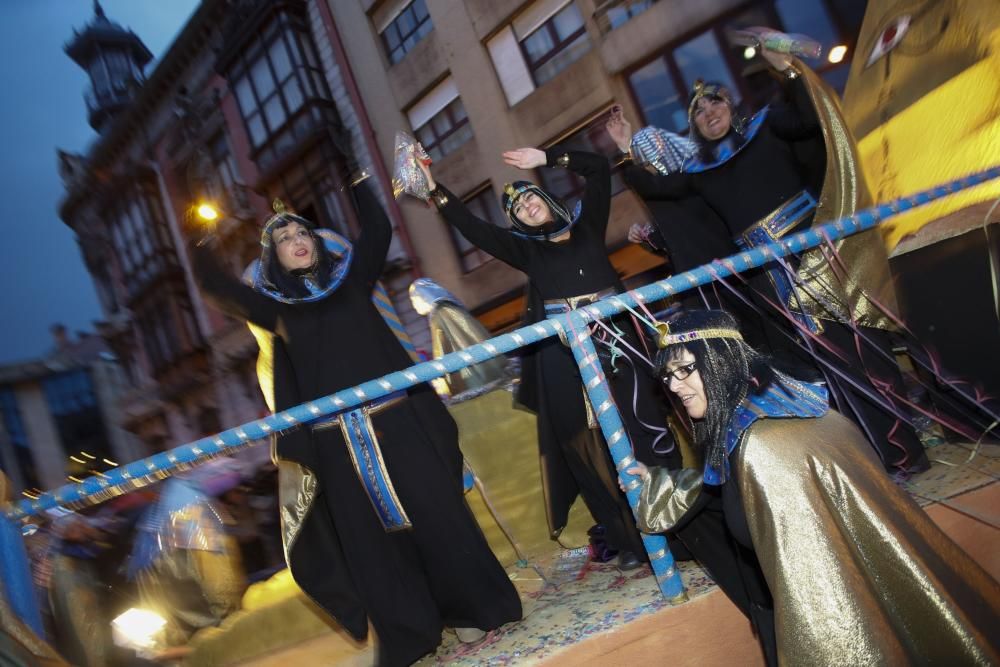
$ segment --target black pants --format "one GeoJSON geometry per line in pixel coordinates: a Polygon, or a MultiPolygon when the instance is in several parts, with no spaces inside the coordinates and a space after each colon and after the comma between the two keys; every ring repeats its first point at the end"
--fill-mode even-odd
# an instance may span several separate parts
{"type": "MultiPolygon", "coordinates": [[[[606,526],[608,546],[614,549],[631,551],[641,558],[646,556],[632,511],[617,484],[618,477],[606,443],[600,429],[589,429],[581,378],[571,350],[557,340],[546,342],[537,355],[541,380],[539,420],[546,420],[586,504],[596,522],[606,526]]],[[[666,404],[661,399],[662,391],[641,361],[633,361],[635,373],[628,362],[618,359],[617,370],[611,368],[606,360],[602,360],[606,377],[633,447],[636,458],[649,464],[675,468],[680,466],[680,452],[676,446],[669,452],[658,454],[651,448],[656,435],[640,424],[634,412],[639,413],[646,423],[666,427],[666,404]],[[637,400],[637,409],[633,411],[633,400],[637,400]]],[[[618,327],[627,334],[633,347],[640,344],[628,321],[618,327]]],[[[660,442],[669,442],[670,434],[660,442]]]]}
{"type": "MultiPolygon", "coordinates": [[[[696,503],[671,533],[683,543],[722,591],[750,621],[760,644],[767,664],[771,666],[777,665],[776,638],[772,597],[755,554],[748,545],[741,544],[731,530],[726,520],[733,498],[727,498],[730,502],[724,504],[721,487],[705,486],[696,503]]],[[[742,507],[738,505],[733,511],[742,513],[742,507]]]]}

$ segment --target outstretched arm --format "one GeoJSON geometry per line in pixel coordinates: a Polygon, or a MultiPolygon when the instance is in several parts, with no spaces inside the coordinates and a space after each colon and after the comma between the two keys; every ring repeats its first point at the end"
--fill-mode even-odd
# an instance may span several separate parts
{"type": "Polygon", "coordinates": [[[426,174],[431,192],[431,200],[447,223],[454,227],[470,242],[494,257],[520,270],[524,271],[527,264],[527,244],[532,242],[514,236],[507,231],[477,217],[471,213],[463,202],[445,187],[435,182],[427,165],[419,164],[426,174]]]}
{"type": "Polygon", "coordinates": [[[633,163],[632,158],[631,145],[633,136],[631,123],[623,115],[620,107],[616,106],[612,111],[611,116],[605,127],[609,136],[627,157],[623,173],[625,182],[644,200],[678,199],[689,194],[692,184],[689,174],[677,173],[663,176],[633,163]]]}
{"type": "Polygon", "coordinates": [[[219,262],[209,243],[192,247],[191,253],[194,278],[209,301],[221,311],[233,317],[247,321],[273,332],[276,327],[280,308],[280,304],[256,291],[231,275],[219,262]]]}
{"type": "Polygon", "coordinates": [[[768,113],[768,123],[773,133],[780,138],[789,141],[795,141],[813,138],[821,134],[821,126],[803,77],[799,74],[799,67],[805,67],[800,63],[796,64],[790,55],[763,50],[762,55],[783,78],[783,102],[773,106],[768,113]]]}
{"type": "Polygon", "coordinates": [[[609,221],[611,197],[611,172],[609,160],[606,156],[590,152],[576,151],[567,152],[548,148],[546,155],[549,166],[565,168],[585,178],[585,190],[582,200],[582,214],[602,232],[606,229],[609,221]]]}
{"type": "Polygon", "coordinates": [[[507,151],[503,154],[504,160],[507,164],[526,170],[544,166],[562,168],[566,168],[583,177],[586,182],[584,195],[581,204],[583,213],[603,230],[607,227],[610,210],[610,166],[607,158],[598,154],[580,151],[565,151],[554,147],[544,151],[533,148],[521,148],[515,150],[507,151]]]}
{"type": "Polygon", "coordinates": [[[661,533],[675,528],[685,517],[688,512],[695,509],[702,489],[703,471],[692,468],[683,468],[679,470],[670,470],[660,467],[649,468],[640,464],[626,471],[643,479],[636,511],[637,522],[639,530],[646,533],[661,533]]]}
{"type": "Polygon", "coordinates": [[[660,200],[676,200],[691,194],[693,187],[692,175],[682,172],[665,175],[653,173],[645,168],[632,164],[626,164],[624,171],[624,180],[642,199],[651,201],[660,200]]]}
{"type": "Polygon", "coordinates": [[[354,253],[352,271],[365,282],[374,284],[382,273],[392,236],[392,224],[368,182],[367,177],[356,183],[350,188],[361,225],[361,232],[354,245],[354,253]]]}

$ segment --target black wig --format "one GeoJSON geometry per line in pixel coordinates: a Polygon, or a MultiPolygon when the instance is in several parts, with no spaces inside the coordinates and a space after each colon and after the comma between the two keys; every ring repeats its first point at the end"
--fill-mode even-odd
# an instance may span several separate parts
{"type": "Polygon", "coordinates": [[[665,383],[670,384],[665,370],[668,363],[676,359],[686,350],[692,354],[704,388],[707,405],[704,417],[692,423],[695,444],[701,448],[706,464],[717,469],[722,469],[726,455],[726,437],[733,414],[749,393],[760,393],[774,380],[775,373],[769,362],[738,337],[713,336],[712,331],[738,332],[737,320],[727,312],[719,310],[690,310],[669,324],[670,335],[692,334],[690,339],[668,345],[659,352],[656,362],[658,373],[665,383]]]}

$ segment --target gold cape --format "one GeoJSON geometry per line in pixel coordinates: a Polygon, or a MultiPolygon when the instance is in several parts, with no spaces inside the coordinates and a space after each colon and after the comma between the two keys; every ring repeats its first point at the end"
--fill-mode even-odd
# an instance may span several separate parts
{"type": "MultiPolygon", "coordinates": [[[[833,243],[846,267],[846,276],[838,277],[820,250],[814,249],[803,254],[798,274],[808,287],[795,289],[803,310],[808,315],[825,319],[845,319],[849,313],[863,326],[893,329],[894,325],[878,306],[880,304],[892,312],[898,311],[886,247],[881,231],[877,228],[849,236],[833,243]],[[809,293],[814,291],[839,312],[832,313],[809,293]]],[[[872,205],[872,199],[857,153],[856,143],[843,117],[837,96],[822,79],[797,59],[793,64],[800,73],[818,117],[826,151],[826,167],[813,226],[840,219],[872,205]]]]}
{"type": "MultiPolygon", "coordinates": [[[[1000,585],[942,532],[914,501],[886,475],[867,442],[852,423],[833,410],[818,418],[762,418],[744,432],[734,466],[752,542],[773,597],[779,663],[791,665],[819,665],[1000,664],[1000,585]]],[[[690,472],[652,469],[641,493],[638,515],[640,528],[646,532],[668,529],[680,519],[698,493],[697,476],[690,472]]]]}
{"type": "MultiPolygon", "coordinates": [[[[461,307],[446,301],[442,301],[433,305],[428,321],[431,337],[433,358],[438,359],[449,353],[458,351],[482,342],[490,337],[484,326],[461,307]]],[[[448,374],[442,379],[452,397],[467,391],[482,389],[507,379],[507,360],[501,356],[462,369],[448,374]]]]}

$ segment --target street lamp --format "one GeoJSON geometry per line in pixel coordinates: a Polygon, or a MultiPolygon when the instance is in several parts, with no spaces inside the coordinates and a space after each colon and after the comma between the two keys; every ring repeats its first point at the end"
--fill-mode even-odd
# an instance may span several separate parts
{"type": "Polygon", "coordinates": [[[211,202],[203,202],[197,205],[196,212],[197,216],[203,221],[208,222],[212,222],[218,219],[220,214],[217,208],[211,202]]]}

